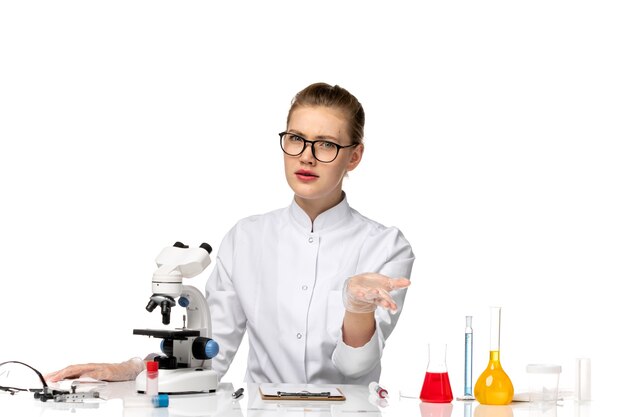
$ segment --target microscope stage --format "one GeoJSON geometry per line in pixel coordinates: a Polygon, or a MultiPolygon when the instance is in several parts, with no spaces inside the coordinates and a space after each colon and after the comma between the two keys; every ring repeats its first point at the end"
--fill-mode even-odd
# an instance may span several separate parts
{"type": "Polygon", "coordinates": [[[133,332],[134,335],[143,335],[166,339],[180,340],[184,340],[190,337],[195,337],[200,336],[200,330],[176,330],[154,329],[134,329],[133,332]]]}

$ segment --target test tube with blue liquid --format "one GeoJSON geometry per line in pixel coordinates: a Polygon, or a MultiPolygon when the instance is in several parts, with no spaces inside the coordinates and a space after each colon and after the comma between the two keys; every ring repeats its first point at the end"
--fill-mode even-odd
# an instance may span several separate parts
{"type": "Polygon", "coordinates": [[[473,400],[475,399],[472,392],[473,386],[472,380],[473,346],[472,316],[466,316],[465,337],[465,354],[464,377],[464,396],[457,398],[460,400],[473,400]]]}

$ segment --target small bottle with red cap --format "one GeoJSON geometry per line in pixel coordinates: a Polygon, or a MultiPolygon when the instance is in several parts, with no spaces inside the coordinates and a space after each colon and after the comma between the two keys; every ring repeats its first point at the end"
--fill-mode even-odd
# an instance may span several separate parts
{"type": "Polygon", "coordinates": [[[146,364],[146,388],[145,393],[148,395],[154,396],[159,394],[158,381],[158,375],[159,365],[157,361],[148,361],[146,364]]]}

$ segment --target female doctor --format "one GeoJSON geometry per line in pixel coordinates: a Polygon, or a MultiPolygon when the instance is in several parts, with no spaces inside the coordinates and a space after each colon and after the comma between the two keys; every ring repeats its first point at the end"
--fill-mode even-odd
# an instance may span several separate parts
{"type": "MultiPolygon", "coordinates": [[[[364,111],[358,100],[344,88],[316,82],[295,95],[288,115],[286,130],[279,134],[287,182],[295,194],[289,207],[242,219],[229,231],[220,245],[214,269],[205,287],[212,320],[212,336],[220,346],[220,352],[212,361],[213,369],[222,377],[228,369],[246,331],[249,341],[246,382],[321,383],[365,384],[379,379],[383,346],[396,324],[401,310],[414,258],[410,245],[398,229],[384,226],[365,217],[350,207],[342,187],[344,176],[358,166],[363,155],[364,111]]],[[[49,381],[85,376],[112,381],[134,379],[143,368],[143,360],[136,358],[119,364],[91,364],[73,365],[46,376],[49,381]]]]}

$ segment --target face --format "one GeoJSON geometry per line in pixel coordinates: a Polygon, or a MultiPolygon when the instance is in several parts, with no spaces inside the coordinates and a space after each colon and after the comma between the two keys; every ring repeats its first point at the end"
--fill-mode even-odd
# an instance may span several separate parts
{"type": "MultiPolygon", "coordinates": [[[[295,199],[302,207],[309,206],[314,206],[321,210],[325,210],[332,207],[340,202],[342,197],[342,182],[346,173],[354,169],[360,162],[363,150],[363,145],[341,149],[334,161],[327,163],[320,162],[313,157],[310,144],[307,145],[303,153],[298,156],[291,156],[284,154],[285,174],[289,185],[295,193],[295,199]]],[[[298,135],[310,141],[319,140],[330,141],[343,146],[351,145],[349,134],[348,123],[341,111],[333,108],[320,106],[310,107],[296,108],[291,115],[287,131],[298,135]]]]}

